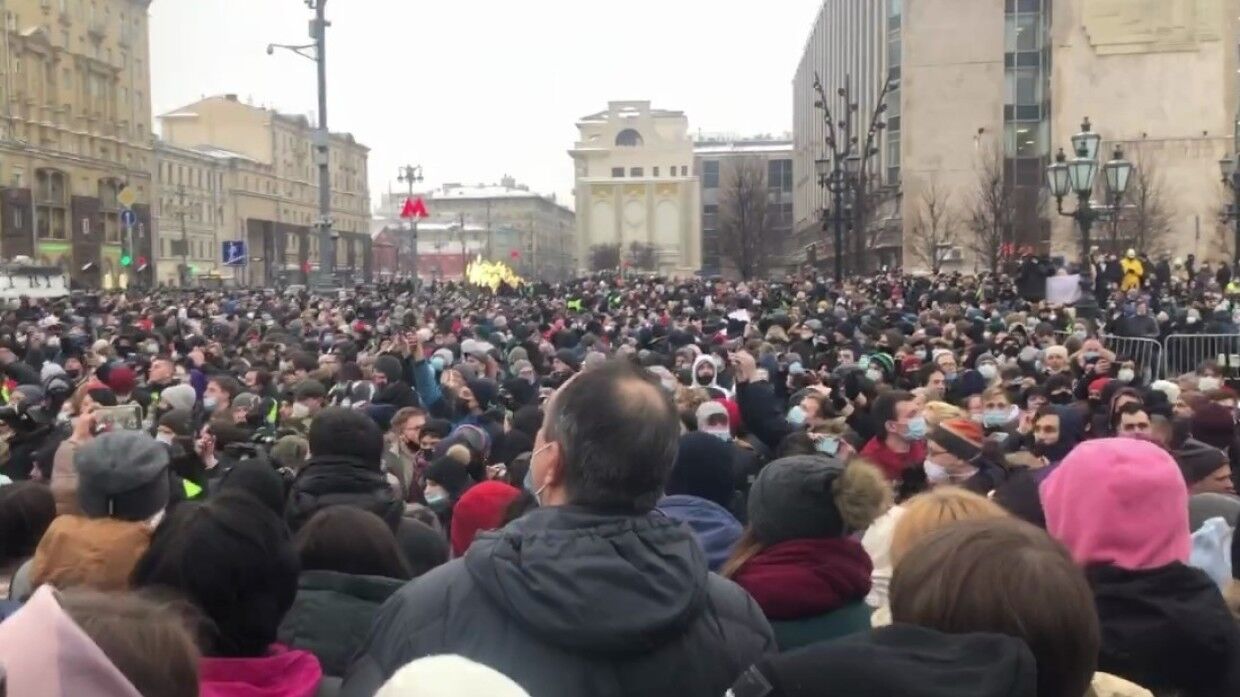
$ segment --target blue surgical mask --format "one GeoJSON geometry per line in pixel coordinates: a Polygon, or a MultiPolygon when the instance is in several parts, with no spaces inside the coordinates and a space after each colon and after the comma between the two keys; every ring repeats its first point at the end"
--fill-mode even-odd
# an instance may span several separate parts
{"type": "Polygon", "coordinates": [[[1097,351],[1087,351],[1083,353],[1083,356],[1087,361],[1099,359],[1100,355],[1097,351]]]}
{"type": "Polygon", "coordinates": [[[982,422],[984,426],[992,428],[1006,425],[1009,421],[1009,410],[986,410],[983,414],[982,422]]]}
{"type": "Polygon", "coordinates": [[[789,410],[786,418],[789,423],[795,426],[800,426],[804,424],[806,420],[806,414],[802,406],[796,405],[789,410]]]}
{"type": "Polygon", "coordinates": [[[834,457],[838,454],[840,446],[840,442],[838,438],[829,436],[821,438],[814,444],[817,451],[830,457],[834,457]]]}
{"type": "Polygon", "coordinates": [[[927,423],[924,417],[919,416],[909,420],[905,429],[904,438],[909,441],[920,441],[925,439],[927,435],[927,423]]]}
{"type": "Polygon", "coordinates": [[[953,382],[957,380],[958,374],[955,372],[949,372],[945,374],[945,380],[948,382],[953,382]]]}
{"type": "Polygon", "coordinates": [[[718,428],[716,429],[703,429],[703,432],[716,437],[725,442],[731,442],[732,438],[731,431],[727,428],[718,428]]]}
{"type": "Polygon", "coordinates": [[[441,512],[448,507],[450,502],[447,494],[442,492],[432,495],[426,497],[426,502],[429,508],[436,512],[441,512]]]}
{"type": "Polygon", "coordinates": [[[204,397],[203,402],[203,406],[206,411],[211,412],[215,410],[218,405],[218,400],[213,397],[204,397]]]}
{"type": "Polygon", "coordinates": [[[540,452],[551,445],[547,442],[544,446],[533,451],[530,456],[530,463],[523,481],[523,487],[534,496],[536,502],[540,507],[542,504],[540,499],[541,493],[545,490],[546,486],[535,488],[535,484],[532,465],[535,456],[540,452]]]}
{"type": "Polygon", "coordinates": [[[439,356],[435,356],[430,359],[431,366],[437,374],[443,371],[445,364],[445,362],[443,358],[439,356]]]}

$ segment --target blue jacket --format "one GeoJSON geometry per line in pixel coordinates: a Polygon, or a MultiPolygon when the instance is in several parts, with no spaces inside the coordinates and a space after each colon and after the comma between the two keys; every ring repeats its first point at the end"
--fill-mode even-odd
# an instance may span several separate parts
{"type": "Polygon", "coordinates": [[[728,510],[713,501],[691,495],[675,495],[663,498],[658,504],[657,509],[672,520],[688,525],[706,554],[708,565],[711,571],[718,571],[726,561],[742,532],[742,526],[728,510]]]}

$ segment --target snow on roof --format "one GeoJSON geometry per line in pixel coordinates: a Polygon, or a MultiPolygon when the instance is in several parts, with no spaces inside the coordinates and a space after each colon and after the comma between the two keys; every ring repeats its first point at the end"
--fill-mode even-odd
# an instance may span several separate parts
{"type": "Polygon", "coordinates": [[[788,152],[790,155],[794,147],[792,142],[745,142],[708,142],[695,144],[694,151],[695,155],[720,155],[740,153],[765,153],[788,152]]]}
{"type": "Polygon", "coordinates": [[[188,111],[175,111],[160,116],[159,118],[196,118],[199,116],[196,112],[188,111]]]}
{"type": "Polygon", "coordinates": [[[539,194],[523,189],[500,186],[465,186],[447,188],[435,192],[431,201],[438,199],[477,199],[500,198],[542,198],[539,194]]]}
{"type": "Polygon", "coordinates": [[[209,145],[201,145],[190,148],[207,156],[222,159],[237,159],[252,162],[257,162],[257,160],[237,152],[209,145]]]}

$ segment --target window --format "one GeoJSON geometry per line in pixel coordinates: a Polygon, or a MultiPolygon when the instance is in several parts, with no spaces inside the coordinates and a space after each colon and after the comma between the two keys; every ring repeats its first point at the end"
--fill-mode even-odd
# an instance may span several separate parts
{"type": "Polygon", "coordinates": [[[717,226],[718,206],[712,204],[703,206],[703,210],[702,225],[704,230],[714,230],[717,226]]]}
{"type": "Polygon", "coordinates": [[[46,239],[67,239],[69,231],[69,180],[66,174],[57,170],[39,169],[36,173],[35,208],[37,238],[46,239]]]}
{"type": "Polygon", "coordinates": [[[630,177],[644,177],[644,172],[643,168],[639,167],[634,167],[630,169],[630,177]]]}
{"type": "Polygon", "coordinates": [[[1042,101],[1043,81],[1039,68],[1021,67],[1007,70],[1005,74],[1006,103],[1010,105],[1039,105],[1042,101]]]}
{"type": "Polygon", "coordinates": [[[1007,51],[1028,52],[1037,52],[1043,47],[1042,24],[1041,17],[1037,14],[1031,13],[1029,14],[1009,14],[1006,19],[1006,43],[1007,51]]]}
{"type": "Polygon", "coordinates": [[[788,159],[768,160],[768,177],[767,186],[769,191],[788,192],[792,192],[792,161],[788,159]]]}
{"type": "Polygon", "coordinates": [[[688,176],[688,166],[683,164],[680,168],[680,172],[681,176],[688,176]]]}
{"type": "Polygon", "coordinates": [[[120,212],[121,208],[118,198],[119,193],[122,187],[119,181],[111,179],[104,179],[98,181],[97,188],[100,205],[100,218],[103,224],[104,236],[104,241],[110,243],[117,243],[121,242],[120,212]]]}
{"type": "Polygon", "coordinates": [[[624,171],[625,171],[623,167],[612,167],[611,174],[612,178],[624,178],[624,171]]]}
{"type": "Polygon", "coordinates": [[[1027,157],[1034,158],[1040,157],[1047,152],[1047,122],[1037,123],[1008,123],[1005,127],[1005,150],[1009,157],[1023,158],[1027,157]]]}
{"type": "Polygon", "coordinates": [[[703,188],[710,189],[718,188],[720,181],[720,166],[718,160],[707,160],[702,163],[702,184],[703,188]]]}
{"type": "Polygon", "coordinates": [[[639,147],[645,144],[642,137],[635,129],[624,129],[616,135],[615,145],[619,147],[639,147]]]}

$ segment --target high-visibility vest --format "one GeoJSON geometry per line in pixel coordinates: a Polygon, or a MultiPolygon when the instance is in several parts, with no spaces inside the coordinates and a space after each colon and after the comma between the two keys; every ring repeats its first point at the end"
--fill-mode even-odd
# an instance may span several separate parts
{"type": "Polygon", "coordinates": [[[191,500],[199,496],[203,492],[203,488],[189,480],[183,480],[183,489],[187,500],[191,500]]]}
{"type": "Polygon", "coordinates": [[[266,423],[273,426],[277,423],[278,417],[278,409],[279,405],[277,401],[273,399],[271,408],[269,410],[266,416],[266,423]]]}

